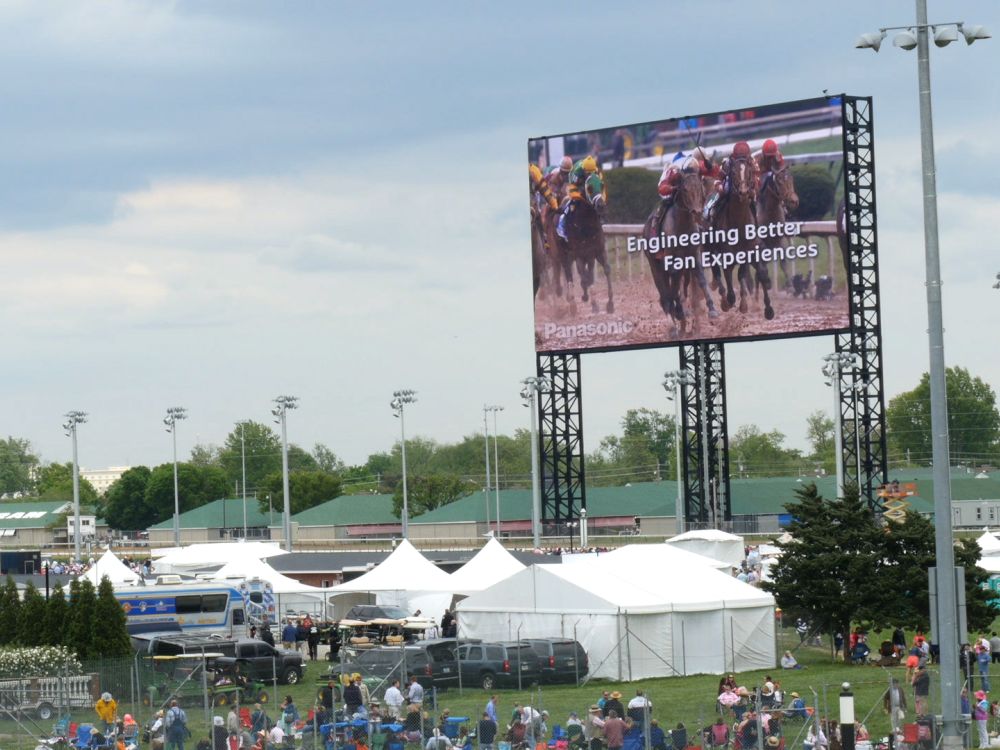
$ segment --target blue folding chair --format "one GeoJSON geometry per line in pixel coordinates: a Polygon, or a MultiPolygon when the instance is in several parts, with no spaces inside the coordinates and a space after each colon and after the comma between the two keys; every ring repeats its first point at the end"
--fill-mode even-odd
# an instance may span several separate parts
{"type": "Polygon", "coordinates": [[[77,737],[74,746],[79,749],[88,748],[90,747],[91,736],[94,729],[92,725],[88,724],[81,724],[77,730],[77,737]]]}

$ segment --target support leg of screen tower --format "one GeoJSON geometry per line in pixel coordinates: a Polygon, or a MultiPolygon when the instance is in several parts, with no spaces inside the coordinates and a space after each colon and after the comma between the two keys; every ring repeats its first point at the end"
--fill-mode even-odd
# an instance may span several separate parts
{"type": "Polygon", "coordinates": [[[584,480],[584,447],[582,427],[582,392],[580,366],[580,354],[537,355],[537,375],[548,378],[551,384],[550,390],[541,392],[538,403],[540,464],[541,472],[541,515],[543,531],[546,535],[573,535],[581,510],[586,508],[586,496],[584,480]]]}
{"type": "Polygon", "coordinates": [[[722,343],[683,344],[679,349],[681,370],[688,370],[693,375],[693,384],[681,386],[681,428],[685,529],[719,528],[728,530],[732,520],[730,483],[724,347],[722,343]]]}
{"type": "Polygon", "coordinates": [[[876,208],[872,98],[844,97],[844,155],[845,177],[844,219],[841,230],[849,241],[850,295],[851,331],[836,336],[836,352],[853,354],[854,366],[842,368],[840,377],[842,445],[845,484],[857,485],[862,497],[877,510],[881,505],[877,489],[888,480],[879,279],[877,257],[876,208]]]}

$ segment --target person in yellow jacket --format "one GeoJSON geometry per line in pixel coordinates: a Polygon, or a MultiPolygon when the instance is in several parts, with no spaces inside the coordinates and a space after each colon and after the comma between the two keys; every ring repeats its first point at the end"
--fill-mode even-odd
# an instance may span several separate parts
{"type": "Polygon", "coordinates": [[[95,705],[95,710],[100,720],[104,722],[104,733],[106,734],[115,724],[117,720],[117,703],[109,692],[104,692],[95,705]]]}

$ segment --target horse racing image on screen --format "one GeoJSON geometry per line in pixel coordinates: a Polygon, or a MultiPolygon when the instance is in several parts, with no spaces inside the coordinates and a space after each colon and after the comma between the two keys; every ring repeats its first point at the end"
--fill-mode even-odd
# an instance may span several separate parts
{"type": "Polygon", "coordinates": [[[536,350],[542,352],[592,351],[660,346],[692,341],[753,339],[832,333],[849,329],[848,253],[843,216],[843,131],[841,98],[829,97],[529,140],[528,149],[536,350]]]}

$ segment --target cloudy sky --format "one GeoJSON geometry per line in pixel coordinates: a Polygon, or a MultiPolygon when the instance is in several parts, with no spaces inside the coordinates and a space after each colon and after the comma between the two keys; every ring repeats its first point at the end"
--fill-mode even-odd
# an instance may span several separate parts
{"type": "MultiPolygon", "coordinates": [[[[302,399],[289,424],[290,439],[307,447],[322,441],[351,463],[389,446],[399,434],[388,403],[394,388],[415,388],[420,398],[407,414],[408,431],[447,442],[480,429],[483,402],[503,404],[501,431],[528,424],[518,397],[520,379],[534,372],[532,313],[524,170],[527,137],[818,96],[824,90],[875,96],[877,176],[887,387],[890,394],[914,386],[927,361],[920,180],[916,55],[886,45],[878,55],[852,47],[859,33],[914,20],[913,2],[700,2],[546,3],[149,2],[8,0],[0,5],[0,313],[6,363],[0,372],[2,432],[30,439],[46,460],[69,460],[70,446],[59,425],[66,410],[82,409],[91,416],[80,432],[80,461],[85,467],[164,462],[171,452],[161,421],[167,406],[185,405],[191,413],[177,435],[182,455],[196,442],[220,442],[238,419],[268,420],[271,398],[286,392],[302,399]]],[[[1000,384],[1000,293],[990,287],[1000,265],[995,224],[1000,215],[1000,149],[998,145],[1000,40],[932,50],[948,361],[1000,384]]],[[[833,400],[818,370],[831,338],[727,346],[730,423],[781,429],[791,445],[805,447],[804,416],[833,400]]],[[[674,349],[585,356],[585,441],[592,449],[630,407],[670,408],[659,384],[664,370],[677,367],[674,349]]],[[[930,0],[931,21],[967,20],[1000,31],[1000,7],[994,2],[930,0]]]]}

